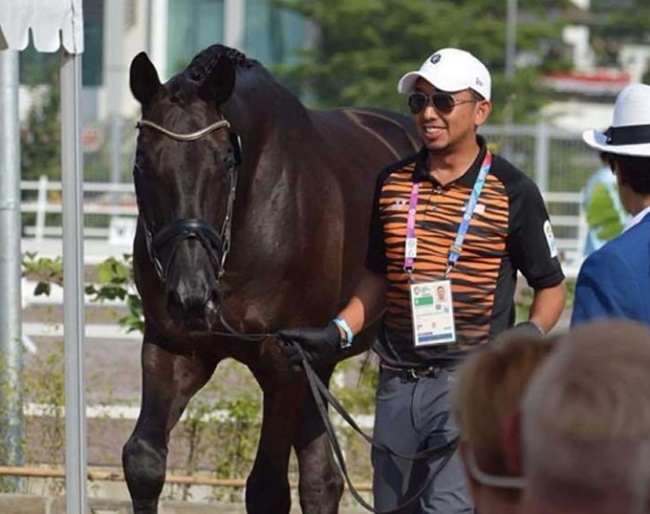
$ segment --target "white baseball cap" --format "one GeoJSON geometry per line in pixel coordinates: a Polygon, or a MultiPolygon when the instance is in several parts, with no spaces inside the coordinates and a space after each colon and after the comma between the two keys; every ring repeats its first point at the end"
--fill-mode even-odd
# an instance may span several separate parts
{"type": "Polygon", "coordinates": [[[614,109],[612,125],[606,131],[588,130],[583,133],[583,140],[590,146],[599,150],[614,154],[646,157],[650,157],[650,85],[637,83],[626,86],[617,97],[614,109]]]}
{"type": "Polygon", "coordinates": [[[407,73],[398,81],[398,92],[403,94],[412,91],[418,78],[423,78],[441,91],[451,92],[460,91],[468,88],[475,91],[488,101],[491,97],[491,76],[486,66],[469,52],[454,48],[446,48],[437,51],[424,61],[419,70],[407,73]]]}

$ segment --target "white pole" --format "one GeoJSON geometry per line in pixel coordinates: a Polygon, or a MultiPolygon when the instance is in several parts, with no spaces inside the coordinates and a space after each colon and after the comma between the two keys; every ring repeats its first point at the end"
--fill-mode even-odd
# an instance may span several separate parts
{"type": "Polygon", "coordinates": [[[37,210],[35,224],[35,230],[34,235],[35,241],[39,243],[43,242],[45,231],[47,213],[48,191],[48,179],[46,175],[41,175],[39,178],[38,194],[37,199],[37,210]]]}
{"type": "Polygon", "coordinates": [[[516,44],[517,7],[517,0],[507,0],[506,42],[506,63],[505,74],[508,83],[511,87],[514,80],[515,74],[516,44]]]}
{"type": "Polygon", "coordinates": [[[244,44],[244,37],[246,4],[245,0],[225,0],[224,7],[224,45],[237,49],[241,51],[245,51],[244,44]]]}
{"type": "Polygon", "coordinates": [[[544,121],[540,121],[537,125],[536,130],[535,168],[535,182],[542,193],[548,192],[549,162],[550,132],[548,126],[544,121]]]}
{"type": "MultiPolygon", "coordinates": [[[[124,0],[112,0],[105,4],[105,13],[106,19],[105,26],[104,47],[105,69],[105,85],[110,126],[109,144],[110,148],[110,182],[114,186],[121,182],[121,127],[122,123],[121,114],[123,96],[122,92],[128,81],[128,74],[125,64],[125,54],[124,50],[125,30],[126,4],[124,0]]],[[[118,200],[118,194],[111,194],[110,201],[115,205],[118,200]]]]}
{"type": "Polygon", "coordinates": [[[515,81],[516,38],[517,12],[517,0],[507,0],[507,17],[506,21],[505,76],[507,85],[508,95],[504,108],[504,120],[506,131],[506,136],[503,141],[501,152],[506,159],[512,159],[512,143],[510,137],[510,129],[514,119],[515,97],[514,89],[515,81]]]}
{"type": "MultiPolygon", "coordinates": [[[[21,288],[20,187],[20,149],[18,95],[19,60],[17,51],[6,50],[0,53],[0,133],[3,137],[0,141],[0,231],[3,243],[0,247],[0,430],[4,443],[2,455],[3,461],[10,465],[24,465],[23,445],[24,435],[22,404],[23,393],[22,378],[21,313],[21,288]]],[[[12,480],[12,486],[18,487],[20,480],[12,480]]]]}
{"type": "Polygon", "coordinates": [[[83,184],[81,140],[81,54],[72,55],[62,50],[61,79],[62,182],[63,216],[64,329],[65,387],[66,407],[65,411],[66,441],[66,498],[68,514],[87,513],[86,479],[87,475],[87,438],[86,434],[84,356],[83,352],[84,326],[83,213],[83,184]]]}
{"type": "Polygon", "coordinates": [[[152,25],[150,56],[151,61],[157,68],[160,79],[164,82],[168,79],[168,70],[171,64],[167,62],[167,47],[168,33],[167,29],[168,23],[168,0],[151,0],[151,12],[148,14],[152,17],[151,27],[152,25]]]}

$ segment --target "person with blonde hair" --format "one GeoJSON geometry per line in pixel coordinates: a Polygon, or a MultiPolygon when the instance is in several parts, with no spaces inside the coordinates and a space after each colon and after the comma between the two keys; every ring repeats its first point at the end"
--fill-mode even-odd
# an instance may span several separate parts
{"type": "Polygon", "coordinates": [[[453,397],[453,410],[460,428],[460,454],[467,471],[473,498],[478,511],[482,514],[508,514],[517,511],[524,483],[519,476],[520,471],[519,452],[506,440],[513,440],[512,431],[518,428],[518,406],[529,379],[553,348],[555,339],[516,331],[507,331],[480,350],[471,355],[460,367],[453,397]]]}
{"type": "Polygon", "coordinates": [[[523,460],[526,485],[521,512],[528,514],[640,514],[648,510],[650,497],[650,328],[633,321],[609,320],[582,325],[563,337],[532,379],[524,396],[522,407],[523,460]]]}

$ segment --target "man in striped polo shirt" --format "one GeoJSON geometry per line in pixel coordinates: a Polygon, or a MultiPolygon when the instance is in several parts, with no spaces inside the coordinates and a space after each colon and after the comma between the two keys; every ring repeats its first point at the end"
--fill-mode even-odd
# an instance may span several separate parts
{"type": "Polygon", "coordinates": [[[446,444],[455,439],[459,430],[450,413],[449,393],[454,369],[465,354],[515,324],[514,296],[517,275],[520,271],[535,292],[528,319],[519,329],[546,333],[556,324],[564,307],[564,280],[549,218],[538,188],[530,178],[499,156],[491,154],[477,130],[491,114],[491,75],[483,63],[466,51],[447,47],[429,56],[419,69],[402,76],[397,91],[408,96],[408,105],[424,145],[420,152],[384,169],[377,179],[365,272],[347,306],[324,328],[291,329],[279,332],[289,359],[299,363],[298,344],[309,361],[331,360],[352,342],[354,336],[383,313],[381,333],[373,348],[380,357],[380,372],[376,403],[374,439],[398,452],[409,455],[429,448],[441,448],[423,463],[396,458],[372,448],[374,507],[380,510],[394,509],[409,500],[428,480],[433,481],[419,501],[418,513],[473,513],[473,506],[455,446],[446,444]],[[442,297],[450,299],[450,309],[439,305],[442,297]]]}

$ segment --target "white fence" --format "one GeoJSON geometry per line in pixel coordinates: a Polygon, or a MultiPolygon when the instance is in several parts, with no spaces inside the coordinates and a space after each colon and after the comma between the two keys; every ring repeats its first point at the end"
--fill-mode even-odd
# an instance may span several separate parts
{"type": "MultiPolygon", "coordinates": [[[[121,244],[132,241],[135,231],[135,223],[138,211],[133,184],[118,184],[85,182],[83,188],[85,225],[84,230],[84,237],[105,240],[110,243],[121,244]]],[[[47,177],[42,176],[39,181],[21,181],[21,188],[24,199],[21,203],[21,213],[26,214],[35,214],[34,220],[23,224],[23,237],[31,238],[40,243],[46,238],[60,238],[62,234],[60,216],[62,212],[61,195],[61,182],[48,180],[47,177]]]]}
{"type": "Polygon", "coordinates": [[[565,274],[570,277],[575,277],[584,258],[584,246],[588,228],[584,211],[582,207],[582,192],[545,192],[543,196],[550,214],[551,220],[555,234],[558,250],[565,274]]]}
{"type": "MultiPolygon", "coordinates": [[[[85,220],[84,235],[87,241],[95,241],[120,250],[130,246],[135,233],[137,210],[134,188],[132,184],[93,183],[87,181],[84,185],[84,214],[85,220]]],[[[62,232],[60,217],[62,212],[61,197],[61,183],[42,178],[38,181],[22,181],[21,186],[24,200],[21,205],[22,214],[32,214],[32,219],[28,219],[23,225],[23,241],[31,241],[37,247],[49,240],[61,238],[62,232]]],[[[545,192],[544,197],[548,207],[555,232],[558,247],[567,275],[575,275],[582,261],[582,250],[587,229],[581,206],[581,194],[576,192],[545,192]]]]}

